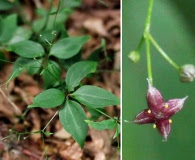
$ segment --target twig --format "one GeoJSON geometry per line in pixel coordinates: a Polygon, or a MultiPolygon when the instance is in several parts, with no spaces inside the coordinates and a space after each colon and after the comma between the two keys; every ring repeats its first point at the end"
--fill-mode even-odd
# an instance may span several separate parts
{"type": "Polygon", "coordinates": [[[15,114],[17,115],[21,115],[22,114],[21,111],[16,104],[11,101],[4,92],[0,86],[0,92],[3,96],[4,98],[8,100],[8,101],[14,109],[15,114]]]}
{"type": "Polygon", "coordinates": [[[42,8],[42,4],[41,4],[40,0],[33,0],[35,4],[36,8],[42,8]]]}

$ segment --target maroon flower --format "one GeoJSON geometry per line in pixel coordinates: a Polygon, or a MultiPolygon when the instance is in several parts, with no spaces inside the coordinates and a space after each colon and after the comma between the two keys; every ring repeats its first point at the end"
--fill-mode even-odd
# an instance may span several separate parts
{"type": "Polygon", "coordinates": [[[154,87],[150,84],[149,80],[148,79],[148,84],[149,86],[147,94],[147,97],[148,109],[146,109],[142,111],[134,118],[133,122],[137,124],[144,124],[153,123],[154,125],[153,127],[158,129],[159,134],[163,137],[166,142],[171,129],[171,127],[170,123],[172,123],[172,120],[169,118],[172,116],[176,113],[181,110],[184,104],[184,102],[187,98],[187,95],[185,98],[179,99],[172,99],[165,102],[160,92],[154,87]]]}

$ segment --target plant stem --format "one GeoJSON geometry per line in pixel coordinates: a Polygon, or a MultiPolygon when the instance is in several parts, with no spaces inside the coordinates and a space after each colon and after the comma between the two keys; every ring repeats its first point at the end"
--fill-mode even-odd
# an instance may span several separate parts
{"type": "Polygon", "coordinates": [[[152,70],[151,61],[150,46],[150,40],[148,36],[148,34],[150,31],[150,26],[152,13],[152,9],[154,1],[155,0],[149,0],[148,10],[145,24],[144,31],[144,35],[143,35],[145,39],[146,43],[146,50],[147,62],[148,78],[151,84],[153,85],[152,70]]]}
{"type": "Polygon", "coordinates": [[[152,13],[152,9],[154,1],[155,0],[149,0],[148,10],[145,24],[144,33],[149,32],[150,28],[151,19],[152,13]]]}
{"type": "Polygon", "coordinates": [[[58,110],[49,121],[42,130],[43,132],[45,130],[50,123],[58,113],[58,110]]]}
{"type": "Polygon", "coordinates": [[[93,109],[105,116],[111,119],[114,119],[108,115],[107,114],[103,112],[98,109],[95,108],[93,109]]]}
{"type": "Polygon", "coordinates": [[[140,52],[142,46],[145,40],[144,36],[142,36],[137,47],[136,46],[136,51],[139,52],[140,52]]]}
{"type": "Polygon", "coordinates": [[[151,84],[153,85],[152,70],[151,58],[150,49],[150,41],[147,35],[145,39],[146,43],[146,48],[147,62],[148,77],[148,78],[151,84]]]}
{"type": "Polygon", "coordinates": [[[169,63],[171,65],[176,69],[179,70],[180,68],[176,63],[171,60],[171,59],[163,50],[158,44],[155,40],[150,33],[147,33],[147,36],[153,44],[158,51],[169,63]]]}
{"type": "MultiPolygon", "coordinates": [[[[46,159],[48,159],[48,157],[47,157],[47,151],[46,151],[45,140],[44,140],[44,133],[43,132],[41,133],[41,138],[42,138],[43,146],[44,147],[44,156],[46,157],[46,159]]],[[[43,130],[42,130],[43,131],[43,130]]]]}
{"type": "Polygon", "coordinates": [[[55,12],[55,16],[53,24],[53,30],[54,30],[57,16],[58,12],[59,12],[60,6],[61,1],[59,0],[56,13],[55,12]]]}

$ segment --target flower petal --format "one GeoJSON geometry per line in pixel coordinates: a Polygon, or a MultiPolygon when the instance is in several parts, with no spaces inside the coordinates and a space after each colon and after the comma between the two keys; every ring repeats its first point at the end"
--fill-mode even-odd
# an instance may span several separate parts
{"type": "Polygon", "coordinates": [[[137,124],[141,124],[154,123],[155,121],[153,114],[152,115],[151,110],[145,109],[147,110],[144,110],[139,113],[138,114],[134,119],[133,122],[137,124]]]}
{"type": "Polygon", "coordinates": [[[185,98],[179,99],[172,99],[168,101],[165,103],[167,106],[168,107],[164,107],[163,111],[162,111],[164,115],[168,116],[165,118],[168,118],[172,116],[176,113],[181,110],[183,106],[186,99],[187,99],[187,95],[185,98]]]}
{"type": "Polygon", "coordinates": [[[154,87],[150,84],[149,80],[148,79],[148,84],[149,86],[147,94],[147,101],[149,109],[150,109],[154,112],[156,113],[157,112],[163,107],[164,100],[160,92],[154,87]]]}
{"type": "Polygon", "coordinates": [[[156,123],[155,123],[159,133],[164,139],[166,142],[167,140],[167,138],[171,130],[170,120],[168,119],[160,119],[162,120],[157,120],[156,123]]]}

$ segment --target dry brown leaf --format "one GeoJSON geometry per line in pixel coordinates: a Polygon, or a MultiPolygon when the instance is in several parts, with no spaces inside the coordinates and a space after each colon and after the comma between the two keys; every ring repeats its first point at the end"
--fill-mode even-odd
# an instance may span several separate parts
{"type": "Polygon", "coordinates": [[[22,98],[23,101],[28,105],[32,103],[33,97],[34,96],[30,96],[26,93],[24,89],[17,87],[15,87],[14,90],[19,96],[21,98],[22,98]]]}
{"type": "Polygon", "coordinates": [[[61,129],[54,133],[54,137],[61,139],[68,139],[72,136],[62,128],[63,129],[61,129]]]}
{"type": "Polygon", "coordinates": [[[2,93],[1,91],[0,96],[0,111],[3,115],[3,117],[7,117],[13,124],[18,122],[18,120],[15,116],[15,114],[21,114],[21,112],[19,108],[13,103],[9,104],[11,103],[8,102],[9,100],[8,96],[7,99],[3,98],[2,93]]]}
{"type": "Polygon", "coordinates": [[[71,145],[71,146],[64,150],[59,151],[60,154],[62,158],[66,159],[67,160],[81,160],[82,158],[83,152],[78,144],[76,142],[71,145]]]}
{"type": "Polygon", "coordinates": [[[108,34],[104,26],[103,21],[102,19],[93,17],[91,18],[89,18],[83,22],[83,24],[84,28],[85,28],[92,32],[93,33],[95,33],[101,36],[106,36],[104,37],[108,36],[108,34]]]}
{"type": "Polygon", "coordinates": [[[100,152],[96,154],[94,160],[106,160],[106,157],[104,153],[102,152],[100,152]]]}
{"type": "MultiPolygon", "coordinates": [[[[33,124],[33,126],[31,132],[37,131],[41,129],[41,124],[40,115],[39,115],[37,110],[31,110],[30,116],[31,114],[31,120],[33,124]]],[[[31,137],[35,142],[39,140],[41,138],[41,134],[33,134],[31,137]]]]}
{"type": "Polygon", "coordinates": [[[112,130],[107,130],[99,131],[95,130],[90,127],[89,128],[89,134],[92,140],[93,141],[86,142],[84,147],[84,151],[88,153],[87,154],[91,155],[91,157],[101,156],[102,158],[107,156],[108,155],[112,154],[113,151],[111,143],[112,141],[112,137],[114,133],[114,131],[112,130]],[[102,155],[103,153],[104,155],[104,156],[102,155]]]}

